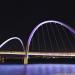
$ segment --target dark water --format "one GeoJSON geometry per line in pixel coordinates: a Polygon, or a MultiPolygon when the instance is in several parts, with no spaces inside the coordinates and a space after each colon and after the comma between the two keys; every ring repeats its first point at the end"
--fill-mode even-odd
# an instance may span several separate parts
{"type": "Polygon", "coordinates": [[[27,65],[0,65],[0,75],[75,75],[75,65],[73,64],[31,64],[27,65]]]}

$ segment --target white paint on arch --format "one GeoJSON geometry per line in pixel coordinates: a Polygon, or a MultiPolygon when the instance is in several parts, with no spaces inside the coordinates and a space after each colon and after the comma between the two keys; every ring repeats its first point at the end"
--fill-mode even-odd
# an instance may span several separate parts
{"type": "Polygon", "coordinates": [[[0,48],[1,48],[7,43],[12,40],[16,39],[17,40],[21,43],[22,46],[24,51],[25,51],[25,48],[22,40],[18,37],[12,37],[8,39],[1,44],[0,43],[0,48]]]}
{"type": "Polygon", "coordinates": [[[75,30],[69,26],[59,21],[53,20],[48,20],[43,22],[42,22],[35,27],[32,31],[29,37],[26,48],[26,51],[29,52],[29,49],[31,41],[34,35],[34,34],[38,29],[39,28],[45,24],[50,23],[54,23],[58,25],[60,25],[66,28],[71,32],[74,34],[75,34],[75,30]]]}

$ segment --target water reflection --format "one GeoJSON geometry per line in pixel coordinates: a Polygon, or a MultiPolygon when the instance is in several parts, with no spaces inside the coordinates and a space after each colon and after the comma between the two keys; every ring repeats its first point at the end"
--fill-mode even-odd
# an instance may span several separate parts
{"type": "Polygon", "coordinates": [[[0,75],[26,75],[26,66],[22,65],[0,65],[0,75]]]}
{"type": "Polygon", "coordinates": [[[73,64],[30,64],[26,65],[0,65],[0,75],[75,75],[75,65],[73,64]]]}
{"type": "Polygon", "coordinates": [[[69,64],[35,64],[31,65],[27,65],[27,75],[75,75],[75,65],[69,64]]]}

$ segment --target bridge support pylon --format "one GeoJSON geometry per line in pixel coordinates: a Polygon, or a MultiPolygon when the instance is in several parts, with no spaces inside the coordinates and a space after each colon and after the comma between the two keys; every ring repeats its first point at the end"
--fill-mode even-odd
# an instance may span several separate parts
{"type": "Polygon", "coordinates": [[[28,64],[28,59],[25,55],[24,60],[24,64],[28,64]]]}

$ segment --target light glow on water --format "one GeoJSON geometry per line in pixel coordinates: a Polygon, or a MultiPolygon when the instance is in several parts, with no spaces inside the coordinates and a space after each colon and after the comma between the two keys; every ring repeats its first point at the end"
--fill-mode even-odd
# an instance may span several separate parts
{"type": "Polygon", "coordinates": [[[0,65],[0,75],[75,75],[75,65],[73,64],[30,64],[26,65],[0,65]]]}
{"type": "Polygon", "coordinates": [[[31,65],[27,65],[27,75],[75,75],[75,65],[71,64],[35,64],[31,65]]]}

